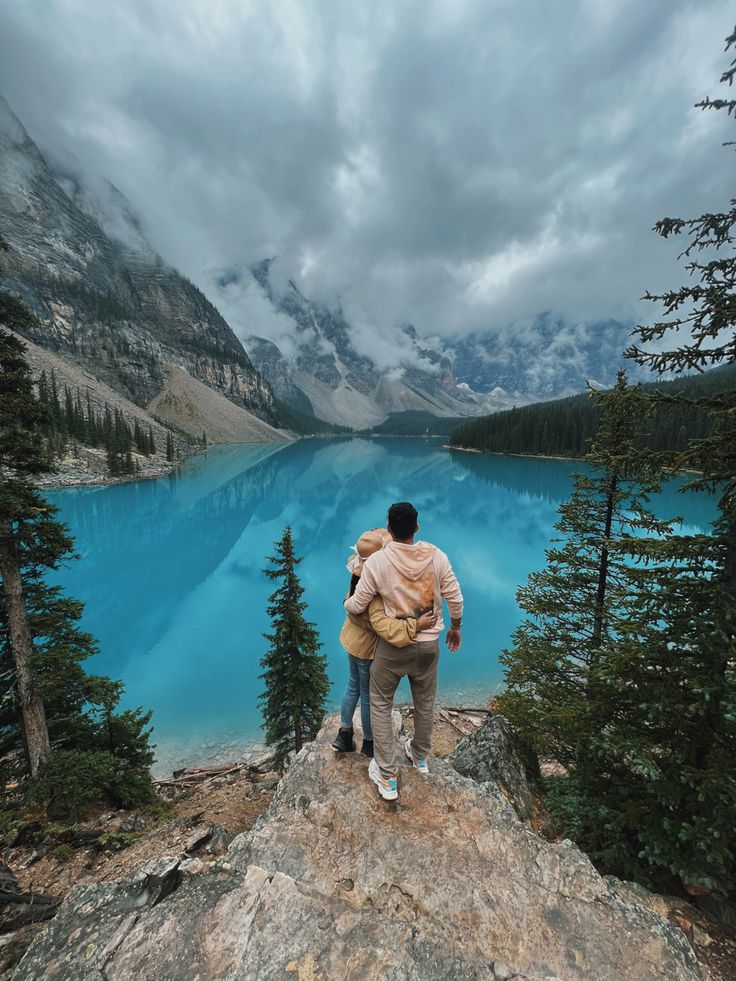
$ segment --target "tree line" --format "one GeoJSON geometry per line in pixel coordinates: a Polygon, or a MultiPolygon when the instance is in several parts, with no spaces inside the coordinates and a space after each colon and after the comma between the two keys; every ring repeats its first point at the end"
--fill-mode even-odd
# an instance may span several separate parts
{"type": "MultiPolygon", "coordinates": [[[[152,425],[144,429],[136,418],[131,426],[120,409],[116,407],[112,409],[106,401],[101,411],[95,411],[88,390],[83,400],[79,386],[73,391],[67,384],[60,393],[54,370],[48,375],[42,370],[38,380],[38,400],[47,411],[47,421],[44,429],[52,457],[62,456],[67,450],[71,441],[73,452],[77,452],[79,444],[105,448],[107,466],[109,475],[133,474],[141,467],[133,458],[133,452],[149,457],[157,454],[152,425]]],[[[167,434],[167,459],[173,459],[173,442],[171,434],[167,434]]]]}
{"type": "MultiPolygon", "coordinates": [[[[469,420],[454,429],[449,440],[450,446],[496,453],[508,453],[581,458],[587,453],[601,423],[601,406],[592,392],[562,399],[539,403],[503,411],[469,420]]],[[[638,438],[638,446],[656,451],[685,449],[690,439],[702,439],[710,434],[713,423],[707,408],[700,400],[717,395],[721,390],[736,390],[736,367],[726,365],[708,372],[667,382],[643,385],[645,392],[662,396],[654,405],[638,438]]]]}

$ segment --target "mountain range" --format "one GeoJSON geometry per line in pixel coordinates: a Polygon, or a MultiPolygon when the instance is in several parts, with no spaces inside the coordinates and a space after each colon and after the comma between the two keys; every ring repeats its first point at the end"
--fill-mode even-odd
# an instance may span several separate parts
{"type": "MultiPolygon", "coordinates": [[[[202,389],[184,383],[182,371],[213,393],[268,424],[291,425],[296,418],[304,431],[316,431],[316,419],[357,429],[373,428],[395,414],[421,413],[433,417],[472,416],[580,391],[589,379],[603,386],[612,382],[627,340],[628,327],[616,321],[572,325],[545,313],[526,326],[510,325],[457,338],[424,337],[411,323],[395,327],[395,360],[389,367],[362,343],[339,303],[319,302],[306,296],[294,280],[277,287],[272,258],[241,269],[219,270],[207,278],[207,295],[163,259],[146,239],[144,223],[118,189],[103,179],[80,178],[81,169],[72,158],[50,165],[6,102],[0,96],[0,233],[10,245],[3,257],[5,287],[21,297],[38,318],[27,338],[75,363],[137,405],[172,413],[171,422],[190,431],[214,421],[219,403],[206,396],[200,412],[202,389]],[[288,346],[262,335],[265,325],[244,311],[237,336],[217,307],[233,310],[233,287],[245,282],[261,291],[263,302],[288,325],[288,346]]],[[[221,433],[250,432],[254,427],[237,423],[221,433]]]]}
{"type": "Polygon", "coordinates": [[[356,350],[355,332],[338,303],[331,307],[308,299],[292,279],[280,289],[274,285],[272,274],[273,258],[259,263],[242,273],[230,270],[212,276],[211,292],[232,306],[232,286],[251,275],[277,312],[291,321],[289,355],[270,339],[256,335],[246,336],[243,342],[253,362],[270,383],[278,398],[304,412],[311,412],[328,421],[360,429],[379,425],[391,414],[420,412],[442,417],[475,416],[582,391],[588,382],[601,388],[613,383],[631,327],[616,320],[571,324],[545,313],[526,326],[512,325],[451,339],[423,338],[412,324],[396,328],[395,365],[381,369],[373,358],[356,350]]]}

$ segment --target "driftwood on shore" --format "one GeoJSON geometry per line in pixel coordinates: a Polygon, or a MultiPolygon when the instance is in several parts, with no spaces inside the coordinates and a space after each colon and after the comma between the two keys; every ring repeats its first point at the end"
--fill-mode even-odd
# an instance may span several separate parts
{"type": "Polygon", "coordinates": [[[248,772],[255,776],[263,774],[271,768],[273,761],[273,756],[266,756],[250,763],[230,763],[211,767],[197,768],[184,768],[173,771],[172,777],[154,780],[154,785],[158,787],[178,788],[185,789],[215,777],[224,777],[235,773],[248,772]]]}
{"type": "Polygon", "coordinates": [[[22,890],[11,870],[4,862],[0,862],[0,933],[8,933],[32,923],[43,922],[53,916],[60,902],[60,898],[22,890]]]}
{"type": "MultiPolygon", "coordinates": [[[[482,724],[482,719],[492,714],[490,709],[486,707],[471,707],[437,706],[437,718],[451,727],[462,736],[468,735],[482,724]]],[[[413,705],[401,705],[400,710],[404,718],[413,718],[414,712],[413,705]]]]}
{"type": "Polygon", "coordinates": [[[449,713],[472,715],[477,714],[484,715],[488,715],[492,714],[491,709],[484,707],[453,707],[449,706],[447,707],[443,707],[439,710],[449,713]]]}

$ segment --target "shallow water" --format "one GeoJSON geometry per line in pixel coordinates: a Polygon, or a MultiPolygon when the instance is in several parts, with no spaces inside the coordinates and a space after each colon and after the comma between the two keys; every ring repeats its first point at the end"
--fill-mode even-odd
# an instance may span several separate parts
{"type": "MultiPolygon", "coordinates": [[[[450,453],[436,439],[303,439],[295,444],[220,446],[186,462],[176,474],[156,480],[97,488],[67,489],[49,494],[74,535],[80,557],[54,577],[86,605],[83,624],[99,641],[100,653],[86,663],[88,668],[125,681],[125,705],[152,708],[160,771],[182,763],[235,758],[244,745],[260,738],[259,661],[266,647],[261,634],[270,627],[265,609],[272,585],[260,572],[286,524],[292,524],[309,618],[316,623],[328,657],[334,704],[339,703],[346,660],[337,640],[343,617],[342,602],[349,579],[344,563],[360,531],[384,523],[387,506],[395,500],[412,500],[420,513],[421,536],[448,552],[464,591],[466,604],[462,650],[452,655],[444,646],[440,664],[440,691],[443,701],[483,704],[502,681],[498,657],[520,619],[514,593],[530,572],[542,566],[558,507],[571,488],[574,462],[450,453]]],[[[658,498],[655,509],[660,516],[682,515],[689,527],[705,528],[713,517],[712,502],[697,495],[678,495],[679,477],[658,498]]]]}

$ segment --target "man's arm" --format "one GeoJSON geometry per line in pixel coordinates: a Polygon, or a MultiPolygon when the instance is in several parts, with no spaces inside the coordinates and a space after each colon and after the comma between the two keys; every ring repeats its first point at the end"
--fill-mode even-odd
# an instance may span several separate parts
{"type": "Polygon", "coordinates": [[[463,608],[463,598],[460,586],[447,556],[443,552],[440,570],[440,593],[447,603],[453,625],[459,625],[462,620],[463,608]]]}
{"type": "Polygon", "coordinates": [[[442,552],[442,561],[440,571],[440,590],[442,597],[446,600],[451,618],[451,625],[446,637],[447,646],[452,651],[458,651],[462,641],[461,632],[463,609],[463,598],[460,586],[447,556],[442,552]]]}
{"type": "Polygon", "coordinates": [[[369,566],[369,562],[366,562],[363,567],[362,574],[353,595],[347,598],[344,603],[345,610],[350,614],[358,614],[364,612],[368,607],[372,599],[377,593],[377,584],[369,566]]]}

